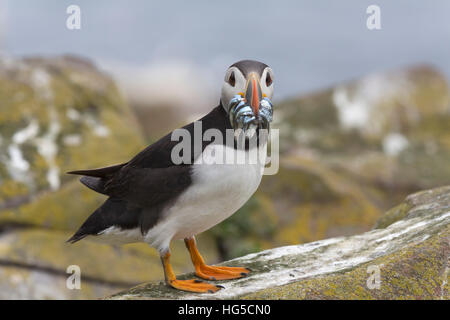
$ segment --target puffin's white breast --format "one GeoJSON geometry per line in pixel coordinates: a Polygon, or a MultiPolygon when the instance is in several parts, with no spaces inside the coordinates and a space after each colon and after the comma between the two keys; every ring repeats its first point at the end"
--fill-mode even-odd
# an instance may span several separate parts
{"type": "Polygon", "coordinates": [[[258,187],[261,181],[265,158],[265,147],[260,159],[256,159],[256,151],[237,150],[224,145],[212,144],[205,148],[202,154],[194,163],[192,169],[192,184],[177,200],[174,204],[163,213],[164,219],[145,234],[145,241],[157,248],[165,249],[172,238],[181,239],[195,235],[204,231],[219,223],[234,213],[245,204],[258,187]],[[230,163],[223,163],[223,154],[226,159],[240,159],[245,161],[230,163]],[[249,160],[249,152],[252,153],[249,160]]]}

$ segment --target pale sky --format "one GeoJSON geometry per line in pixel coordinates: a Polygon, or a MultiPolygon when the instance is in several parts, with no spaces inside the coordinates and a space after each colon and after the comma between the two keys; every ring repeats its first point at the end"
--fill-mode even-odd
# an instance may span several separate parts
{"type": "Polygon", "coordinates": [[[157,64],[166,61],[183,61],[198,67],[201,72],[208,71],[212,80],[220,82],[227,66],[238,60],[246,58],[260,59],[273,67],[277,81],[277,96],[282,97],[311,91],[372,72],[401,67],[418,63],[430,63],[450,77],[450,0],[398,0],[368,1],[364,0],[330,1],[319,0],[303,1],[205,1],[73,0],[0,0],[1,35],[0,49],[8,54],[20,55],[75,53],[97,61],[136,67],[147,64],[157,64]],[[71,4],[80,5],[82,14],[82,30],[71,31],[66,28],[66,8],[71,4]],[[381,30],[369,31],[366,26],[366,9],[371,3],[381,6],[381,30]]]}

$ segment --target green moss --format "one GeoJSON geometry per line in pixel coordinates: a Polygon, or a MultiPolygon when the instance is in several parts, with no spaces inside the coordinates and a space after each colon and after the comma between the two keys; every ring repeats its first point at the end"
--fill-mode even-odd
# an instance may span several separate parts
{"type": "Polygon", "coordinates": [[[374,227],[374,229],[386,228],[387,227],[395,222],[396,222],[404,218],[408,212],[411,207],[411,205],[406,203],[403,203],[391,209],[382,216],[376,223],[374,227]]]}
{"type": "Polygon", "coordinates": [[[28,194],[29,190],[27,186],[23,183],[16,181],[12,180],[8,180],[3,182],[0,186],[0,198],[7,199],[13,199],[17,197],[23,196],[28,194]]]}
{"type": "Polygon", "coordinates": [[[423,203],[428,203],[434,199],[439,199],[444,197],[448,197],[448,193],[450,189],[449,185],[444,187],[440,187],[429,190],[423,191],[410,195],[406,198],[404,202],[386,212],[375,224],[374,229],[378,229],[385,228],[394,223],[407,217],[411,217],[426,213],[429,208],[427,207],[421,210],[415,210],[412,214],[409,210],[418,204],[423,203]]]}

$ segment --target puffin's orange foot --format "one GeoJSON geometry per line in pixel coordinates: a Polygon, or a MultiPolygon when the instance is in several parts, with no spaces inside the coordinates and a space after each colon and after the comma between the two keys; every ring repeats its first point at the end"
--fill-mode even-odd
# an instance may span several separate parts
{"type": "Polygon", "coordinates": [[[217,266],[199,265],[196,270],[196,275],[201,278],[209,280],[224,280],[235,279],[247,276],[250,271],[249,269],[240,267],[233,267],[217,266]]]}
{"type": "Polygon", "coordinates": [[[218,291],[224,287],[219,285],[214,285],[204,282],[203,281],[194,279],[190,280],[180,280],[174,279],[176,280],[169,280],[168,283],[171,286],[176,289],[184,291],[200,293],[214,293],[218,291]]]}

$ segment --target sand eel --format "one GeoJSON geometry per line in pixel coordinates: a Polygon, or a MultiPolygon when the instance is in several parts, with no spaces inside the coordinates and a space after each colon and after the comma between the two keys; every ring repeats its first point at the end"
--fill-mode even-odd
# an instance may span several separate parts
{"type": "Polygon", "coordinates": [[[228,68],[222,88],[219,105],[201,119],[183,127],[184,132],[194,136],[199,125],[201,137],[208,136],[208,132],[220,133],[224,139],[213,138],[200,139],[199,146],[196,138],[191,139],[191,147],[178,152],[184,161],[174,160],[174,148],[179,147],[180,139],[174,140],[172,132],[146,148],[128,162],[99,169],[73,171],[68,173],[84,176],[79,180],[92,190],[108,196],[107,200],[89,217],[68,241],[74,243],[86,237],[93,237],[106,242],[117,244],[144,242],[157,249],[160,253],[167,284],[177,289],[193,292],[215,292],[223,287],[198,280],[177,280],[170,263],[170,241],[176,239],[184,239],[198,277],[208,280],[236,279],[247,275],[251,270],[239,267],[211,266],[206,264],[196,247],[195,235],[209,229],[230,216],[243,206],[257,189],[261,180],[265,160],[267,139],[261,137],[260,133],[269,128],[272,117],[273,73],[271,68],[262,62],[244,60],[234,64],[228,68]],[[259,152],[257,161],[251,161],[246,158],[256,148],[259,152]],[[245,161],[235,161],[240,157],[245,157],[245,161]],[[226,138],[231,130],[231,140],[226,138]],[[226,161],[217,161],[219,156],[226,161]]]}

